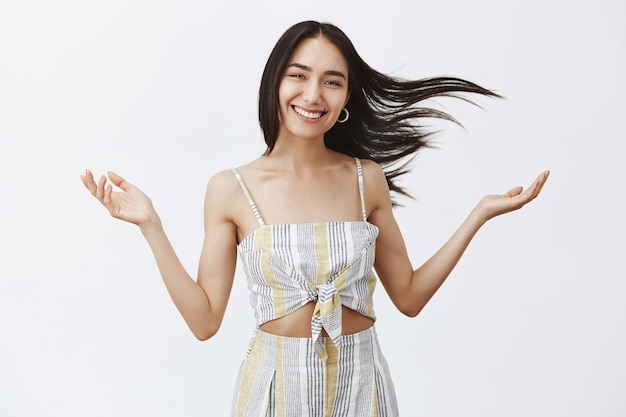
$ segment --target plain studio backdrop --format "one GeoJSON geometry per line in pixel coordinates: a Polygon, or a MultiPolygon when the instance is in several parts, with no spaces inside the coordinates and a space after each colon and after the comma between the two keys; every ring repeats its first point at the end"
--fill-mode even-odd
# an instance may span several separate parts
{"type": "Polygon", "coordinates": [[[202,206],[205,186],[212,173],[248,162],[265,150],[257,119],[257,91],[263,66],[277,38],[294,22],[311,19],[333,22],[347,33],[364,59],[376,69],[406,78],[454,74],[505,94],[506,100],[478,99],[483,109],[458,101],[441,99],[432,104],[453,113],[465,127],[439,122],[438,148],[421,152],[403,182],[415,196],[395,211],[415,266],[426,260],[449,237],[481,196],[528,184],[545,168],[553,172],[540,197],[522,210],[493,220],[482,229],[450,278],[416,319],[406,318],[394,309],[380,285],[375,295],[381,343],[393,375],[403,416],[626,416],[626,290],[624,198],[626,148],[624,134],[626,54],[626,8],[622,1],[411,1],[223,2],[158,0],[60,1],[3,1],[0,8],[0,416],[227,416],[235,377],[255,325],[244,277],[239,267],[221,332],[207,342],[197,342],[170,301],[145,241],[135,226],[114,220],[83,187],[78,176],[88,167],[97,175],[113,169],[149,194],[184,265],[195,276],[203,235],[202,206]]]}

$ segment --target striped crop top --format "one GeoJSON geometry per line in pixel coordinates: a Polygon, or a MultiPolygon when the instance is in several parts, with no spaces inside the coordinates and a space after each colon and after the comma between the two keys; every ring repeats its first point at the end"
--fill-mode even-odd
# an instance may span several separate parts
{"type": "Polygon", "coordinates": [[[364,200],[363,174],[360,160],[355,158],[357,170],[363,221],[339,221],[265,225],[263,220],[240,174],[235,168],[231,169],[239,182],[260,225],[254,232],[247,236],[239,243],[238,248],[250,292],[250,301],[255,313],[257,326],[292,313],[310,302],[316,302],[311,324],[311,331],[317,353],[324,359],[326,355],[321,334],[322,327],[337,347],[341,348],[342,320],[342,305],[375,320],[372,299],[376,279],[373,270],[376,237],[379,229],[367,221],[364,200]]]}

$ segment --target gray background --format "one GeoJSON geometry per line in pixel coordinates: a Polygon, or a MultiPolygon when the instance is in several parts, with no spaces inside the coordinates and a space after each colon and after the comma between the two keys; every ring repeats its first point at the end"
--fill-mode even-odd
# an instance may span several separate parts
{"type": "Polygon", "coordinates": [[[479,99],[485,110],[448,100],[434,104],[457,116],[466,128],[437,123],[446,132],[436,137],[441,149],[423,151],[404,182],[417,197],[395,211],[416,267],[443,243],[483,194],[502,193],[516,185],[528,185],[542,169],[553,171],[541,197],[523,210],[491,221],[478,235],[452,276],[417,319],[407,319],[394,309],[381,286],[376,292],[378,330],[395,382],[403,416],[626,416],[625,233],[623,186],[626,149],[623,131],[626,61],[625,5],[619,1],[365,1],[267,2],[29,0],[1,2],[0,11],[0,416],[226,416],[235,377],[254,326],[244,278],[239,270],[222,330],[209,342],[196,342],[169,299],[147,246],[135,226],[113,220],[83,188],[78,177],[84,169],[117,171],[150,195],[184,264],[194,276],[202,241],[202,204],[205,184],[214,172],[250,161],[264,150],[256,114],[256,96],[263,65],[278,36],[290,25],[304,19],[328,20],[344,29],[366,61],[379,70],[408,78],[455,74],[506,94],[507,100],[479,99]]]}

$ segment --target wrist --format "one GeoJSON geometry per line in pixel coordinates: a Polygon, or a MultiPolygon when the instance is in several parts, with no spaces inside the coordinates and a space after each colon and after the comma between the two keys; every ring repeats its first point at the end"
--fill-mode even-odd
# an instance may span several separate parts
{"type": "Polygon", "coordinates": [[[485,207],[479,202],[470,213],[469,217],[470,221],[480,227],[486,223],[491,217],[485,207]]]}
{"type": "Polygon", "coordinates": [[[143,235],[147,237],[147,235],[151,234],[158,230],[162,229],[162,224],[160,218],[156,212],[153,212],[148,218],[148,219],[138,225],[143,235]]]}

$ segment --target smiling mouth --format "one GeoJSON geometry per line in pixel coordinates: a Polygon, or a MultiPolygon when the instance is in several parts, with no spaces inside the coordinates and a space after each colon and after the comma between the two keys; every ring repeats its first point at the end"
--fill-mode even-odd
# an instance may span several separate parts
{"type": "Polygon", "coordinates": [[[326,112],[324,111],[317,111],[313,112],[307,111],[294,105],[292,105],[292,107],[297,114],[308,119],[313,119],[313,120],[321,118],[322,116],[326,114],[326,112]]]}

